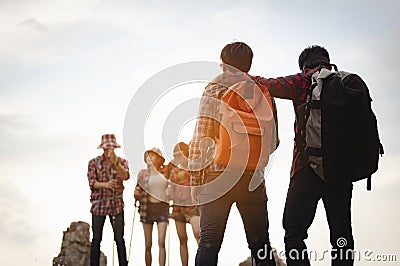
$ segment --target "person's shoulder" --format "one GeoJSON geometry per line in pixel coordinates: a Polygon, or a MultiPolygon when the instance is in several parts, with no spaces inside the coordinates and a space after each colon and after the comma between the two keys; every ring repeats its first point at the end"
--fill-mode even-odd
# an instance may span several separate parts
{"type": "Polygon", "coordinates": [[[138,173],[138,177],[143,177],[147,175],[149,171],[147,168],[143,168],[145,169],[140,169],[138,173]]]}
{"type": "Polygon", "coordinates": [[[93,163],[94,165],[97,161],[101,161],[101,156],[96,156],[98,157],[95,157],[89,160],[89,164],[93,163]]]}
{"type": "Polygon", "coordinates": [[[227,89],[228,88],[222,85],[223,84],[215,83],[209,83],[206,87],[204,91],[203,96],[208,97],[214,98],[218,98],[221,92],[222,91],[226,91],[227,89]]]}

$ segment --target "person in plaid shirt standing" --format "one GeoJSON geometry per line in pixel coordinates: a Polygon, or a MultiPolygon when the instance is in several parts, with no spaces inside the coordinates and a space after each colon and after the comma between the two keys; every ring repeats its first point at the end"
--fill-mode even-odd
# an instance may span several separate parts
{"type": "Polygon", "coordinates": [[[189,252],[187,243],[188,239],[186,228],[187,222],[191,225],[193,233],[197,243],[199,242],[200,234],[200,215],[198,206],[192,204],[190,189],[190,178],[187,167],[189,152],[189,148],[187,144],[183,142],[180,142],[175,145],[173,152],[173,160],[169,163],[168,168],[169,178],[171,182],[169,190],[170,197],[173,201],[173,211],[170,217],[175,220],[176,229],[180,244],[180,249],[181,261],[183,266],[188,265],[189,252]]]}
{"type": "Polygon", "coordinates": [[[309,164],[305,136],[301,129],[306,114],[307,97],[310,92],[311,80],[312,75],[323,68],[331,70],[333,66],[330,62],[329,53],[323,46],[313,45],[304,49],[300,54],[298,60],[299,68],[302,72],[297,74],[275,79],[256,77],[251,77],[267,86],[272,97],[291,100],[293,104],[295,115],[294,131],[295,137],[289,187],[287,194],[283,218],[283,226],[285,230],[284,243],[285,241],[286,262],[288,266],[307,266],[311,265],[308,257],[307,248],[304,240],[308,237],[308,229],[313,222],[319,200],[322,199],[326,213],[330,234],[330,240],[332,248],[331,255],[332,265],[354,265],[354,239],[352,231],[351,212],[351,203],[353,186],[351,182],[330,182],[319,177],[309,164]]]}
{"type": "Polygon", "coordinates": [[[103,227],[107,216],[109,216],[112,226],[117,247],[119,263],[120,266],[127,266],[126,250],[124,236],[124,213],[123,190],[124,190],[123,181],[129,180],[129,170],[127,161],[116,156],[113,149],[122,147],[116,141],[115,134],[104,134],[101,139],[101,143],[98,149],[103,149],[103,154],[89,161],[88,170],[87,175],[91,192],[91,201],[92,205],[90,211],[92,214],[92,230],[93,234],[90,252],[91,266],[99,266],[100,246],[102,239],[103,227]]]}
{"type": "Polygon", "coordinates": [[[166,250],[165,243],[166,233],[169,221],[169,202],[167,193],[168,181],[166,175],[164,174],[165,170],[164,164],[165,160],[160,149],[153,147],[152,149],[145,151],[144,158],[147,168],[140,170],[138,174],[136,188],[135,186],[134,196],[140,203],[139,209],[140,221],[143,227],[145,244],[145,266],[152,266],[152,236],[154,223],[157,223],[159,255],[158,260],[160,266],[165,266],[166,262],[166,250]]]}
{"type": "Polygon", "coordinates": [[[193,201],[200,204],[200,240],[195,261],[195,266],[205,266],[218,265],[218,255],[223,239],[225,229],[231,206],[235,202],[242,219],[248,244],[257,265],[275,266],[268,234],[268,222],[267,199],[263,168],[252,170],[241,171],[240,169],[226,168],[213,160],[215,147],[214,143],[220,126],[218,120],[220,106],[219,101],[227,90],[229,86],[245,80],[249,80],[248,72],[251,66],[253,55],[251,48],[243,42],[235,42],[225,46],[221,52],[222,69],[223,73],[219,75],[211,82],[206,87],[201,100],[194,133],[190,146],[188,167],[191,178],[192,196],[193,201]],[[250,192],[249,186],[252,179],[257,181],[258,185],[250,192]],[[199,187],[203,183],[208,185],[199,187]]]}
{"type": "Polygon", "coordinates": [[[330,182],[319,177],[309,164],[306,148],[305,136],[301,131],[301,126],[304,122],[306,111],[307,96],[310,91],[311,81],[311,75],[323,68],[330,70],[332,67],[328,51],[323,47],[318,45],[313,45],[304,49],[300,54],[298,60],[299,67],[302,73],[278,79],[281,85],[275,86],[272,79],[256,77],[262,82],[268,85],[271,96],[291,100],[293,104],[296,118],[294,127],[295,131],[295,138],[289,188],[288,189],[283,218],[283,226],[285,230],[285,238],[286,262],[288,266],[310,266],[306,245],[304,241],[308,236],[308,229],[313,222],[319,200],[322,199],[325,209],[330,232],[330,240],[332,248],[332,265],[354,265],[353,255],[354,243],[351,221],[351,202],[353,186],[351,182],[330,182]],[[341,245],[340,240],[345,240],[346,245],[341,245]]]}

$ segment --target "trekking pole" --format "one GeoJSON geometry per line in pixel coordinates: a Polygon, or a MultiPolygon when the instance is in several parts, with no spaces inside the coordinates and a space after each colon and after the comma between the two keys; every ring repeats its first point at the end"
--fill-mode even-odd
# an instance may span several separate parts
{"type": "MultiPolygon", "coordinates": [[[[112,266],[114,266],[114,262],[115,260],[114,256],[115,250],[115,243],[114,239],[115,231],[115,221],[116,203],[116,192],[115,188],[112,189],[113,193],[113,202],[112,209],[113,207],[112,224],[113,233],[112,242],[112,266]]],[[[111,170],[111,176],[112,180],[116,179],[115,173],[114,172],[113,174],[111,170]]]]}
{"type": "Polygon", "coordinates": [[[130,242],[128,256],[128,265],[130,261],[131,248],[132,246],[132,241],[134,226],[135,217],[136,213],[137,204],[138,200],[135,199],[134,206],[134,211],[132,224],[131,231],[130,242]]]}
{"type": "MultiPolygon", "coordinates": [[[[167,245],[168,251],[168,258],[167,265],[170,266],[170,229],[171,227],[168,222],[168,229],[167,227],[168,233],[167,231],[168,237],[167,235],[168,239],[167,245]]],[[[169,202],[169,210],[168,208],[169,216],[170,216],[172,212],[171,209],[172,211],[172,206],[173,206],[170,200],[169,202]]]]}
{"type": "MultiPolygon", "coordinates": [[[[114,254],[115,246],[114,235],[113,233],[112,242],[112,266],[114,266],[114,254]]],[[[112,219],[112,224],[113,230],[114,232],[115,220],[115,216],[113,215],[111,219],[112,219]]]]}
{"type": "Polygon", "coordinates": [[[170,266],[170,227],[169,224],[167,229],[168,231],[168,260],[167,265],[170,266]]]}

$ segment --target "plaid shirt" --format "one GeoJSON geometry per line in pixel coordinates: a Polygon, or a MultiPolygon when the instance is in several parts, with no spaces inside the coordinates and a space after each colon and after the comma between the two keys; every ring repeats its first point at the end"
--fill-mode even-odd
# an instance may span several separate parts
{"type": "MultiPolygon", "coordinates": [[[[150,169],[146,168],[147,169],[141,169],[138,174],[136,187],[137,186],[141,187],[140,194],[138,197],[138,200],[140,204],[138,211],[140,215],[140,219],[141,221],[145,221],[147,217],[148,209],[148,202],[149,202],[148,198],[149,194],[146,192],[149,191],[149,180],[151,176],[150,175],[150,169]]],[[[162,172],[158,173],[165,176],[162,172]]]]}
{"type": "Polygon", "coordinates": [[[136,186],[139,186],[141,188],[139,197],[138,198],[140,205],[138,209],[140,216],[141,221],[146,220],[147,214],[147,204],[148,200],[147,197],[148,185],[150,174],[150,170],[148,169],[141,169],[139,173],[138,172],[137,182],[136,186]]]}
{"type": "MultiPolygon", "coordinates": [[[[173,208],[173,212],[178,212],[181,210],[186,213],[187,213],[196,206],[180,206],[175,204],[175,202],[186,202],[191,201],[190,189],[185,189],[178,187],[173,187],[173,191],[172,189],[171,197],[174,203],[173,208]]],[[[168,164],[169,174],[169,178],[172,183],[182,186],[189,187],[190,185],[190,176],[188,171],[177,166],[172,163],[168,164]]]]}
{"type": "MultiPolygon", "coordinates": [[[[284,77],[274,78],[252,77],[265,85],[269,91],[271,96],[277,98],[288,99],[292,101],[294,108],[296,119],[294,125],[295,139],[300,138],[299,134],[300,130],[299,126],[305,118],[305,110],[307,99],[307,94],[311,85],[311,77],[313,73],[306,74],[300,73],[284,77]]],[[[294,142],[293,157],[290,175],[291,178],[306,164],[304,156],[301,156],[305,148],[305,139],[303,142],[303,147],[297,147],[296,142],[294,142]]]]}
{"type": "MultiPolygon", "coordinates": [[[[112,215],[116,215],[123,212],[124,205],[123,198],[123,192],[124,188],[122,179],[119,175],[117,171],[112,165],[111,163],[107,161],[103,155],[95,158],[89,161],[88,167],[88,171],[87,175],[91,192],[91,201],[92,205],[90,211],[92,214],[101,216],[112,215]],[[118,181],[118,186],[115,190],[111,189],[98,189],[94,188],[94,184],[96,181],[101,182],[109,182],[112,178],[116,178],[118,181]]],[[[126,160],[118,158],[118,160],[121,164],[125,170],[129,172],[128,164],[126,160]]]]}
{"type": "MultiPolygon", "coordinates": [[[[216,163],[211,159],[214,153],[214,141],[210,141],[216,137],[215,133],[219,128],[219,124],[215,118],[219,116],[219,101],[229,86],[250,77],[258,83],[262,84],[265,88],[269,90],[271,96],[274,97],[293,100],[296,115],[295,132],[299,132],[297,120],[297,117],[302,118],[304,115],[305,104],[307,99],[307,92],[311,83],[311,75],[307,75],[301,73],[294,75],[272,79],[255,76],[251,76],[243,73],[223,73],[215,78],[206,88],[201,99],[194,134],[191,142],[189,154],[189,169],[191,177],[191,185],[195,186],[201,184],[203,175],[206,168],[210,171],[220,171],[225,170],[223,166],[216,163]]],[[[293,155],[293,160],[291,172],[291,177],[301,169],[303,163],[300,159],[300,153],[295,144],[293,155]]]]}

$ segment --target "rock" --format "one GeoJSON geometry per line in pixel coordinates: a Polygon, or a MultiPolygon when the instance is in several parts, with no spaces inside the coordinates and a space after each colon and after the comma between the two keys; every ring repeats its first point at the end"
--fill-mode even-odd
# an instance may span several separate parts
{"type": "MultiPolygon", "coordinates": [[[[53,266],[90,266],[90,246],[91,244],[89,239],[90,237],[90,225],[85,222],[80,221],[78,222],[72,222],[70,226],[67,230],[63,232],[63,238],[60,252],[58,256],[53,259],[53,266]]],[[[101,252],[100,257],[100,266],[107,266],[107,259],[103,252],[101,252]]]]}

